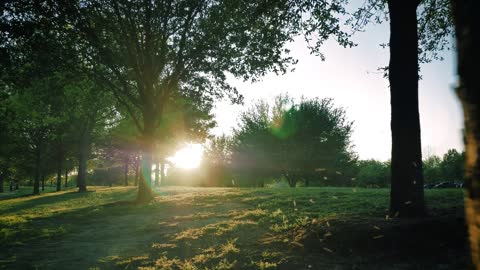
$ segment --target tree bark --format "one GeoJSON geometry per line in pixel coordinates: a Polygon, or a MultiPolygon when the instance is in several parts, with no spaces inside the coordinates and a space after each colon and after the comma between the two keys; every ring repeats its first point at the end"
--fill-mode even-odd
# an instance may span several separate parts
{"type": "Polygon", "coordinates": [[[128,171],[129,159],[128,155],[125,155],[124,162],[124,185],[127,186],[128,186],[128,171]]]}
{"type": "Polygon", "coordinates": [[[141,167],[141,171],[139,179],[139,184],[137,196],[137,202],[141,203],[145,203],[150,201],[154,198],[153,197],[151,186],[152,160],[152,156],[150,152],[148,151],[144,151],[142,158],[141,167]]]}
{"type": "Polygon", "coordinates": [[[296,180],[294,178],[287,174],[284,174],[285,178],[286,178],[290,188],[291,186],[292,188],[296,187],[296,180]]]}
{"type": "Polygon", "coordinates": [[[41,190],[44,191],[45,185],[45,176],[43,172],[41,175],[41,190]]]}
{"type": "Polygon", "coordinates": [[[142,153],[141,171],[139,184],[137,196],[137,202],[142,203],[150,202],[153,198],[151,173],[152,175],[152,158],[155,144],[154,143],[154,137],[155,123],[153,115],[153,109],[145,109],[144,114],[143,146],[142,153]]]}
{"type": "Polygon", "coordinates": [[[37,145],[35,152],[35,165],[34,180],[33,191],[33,195],[37,195],[40,194],[40,189],[39,191],[40,183],[40,150],[38,146],[37,145]]]}
{"type": "Polygon", "coordinates": [[[391,99],[391,118],[392,148],[391,171],[392,177],[390,207],[391,214],[401,217],[417,217],[425,215],[425,206],[423,188],[423,175],[421,151],[420,123],[418,97],[418,42],[416,10],[417,6],[416,1],[388,0],[390,20],[390,53],[389,76],[391,99]]]}
{"type": "Polygon", "coordinates": [[[65,172],[64,176],[65,180],[65,185],[64,185],[66,189],[68,186],[68,170],[69,169],[65,168],[65,172]]]}
{"type": "Polygon", "coordinates": [[[162,158],[161,162],[160,163],[160,171],[161,177],[160,182],[161,180],[162,185],[166,186],[167,184],[166,176],[165,171],[165,159],[162,158]]]}
{"type": "Polygon", "coordinates": [[[62,172],[63,162],[63,154],[61,149],[60,149],[58,154],[57,167],[57,178],[56,187],[56,191],[60,191],[61,189],[62,172]]]}
{"type": "Polygon", "coordinates": [[[0,174],[0,193],[3,193],[4,191],[4,178],[5,178],[3,174],[0,174]]]}
{"type": "Polygon", "coordinates": [[[86,184],[87,162],[89,156],[90,150],[90,135],[89,131],[84,131],[80,139],[79,152],[79,166],[77,179],[77,183],[79,190],[79,192],[86,192],[87,190],[86,184]]]}
{"type": "Polygon", "coordinates": [[[480,18],[477,13],[480,7],[479,0],[451,0],[456,29],[457,49],[457,61],[458,65],[457,70],[459,77],[459,82],[456,90],[463,107],[465,128],[464,132],[465,148],[465,179],[467,190],[465,201],[466,220],[470,237],[471,253],[472,261],[475,269],[480,269],[480,224],[478,221],[480,218],[480,82],[478,78],[478,65],[480,62],[480,18]]]}
{"type": "Polygon", "coordinates": [[[158,186],[159,184],[159,177],[160,169],[159,167],[160,163],[157,159],[155,170],[155,186],[158,186]]]}
{"type": "Polygon", "coordinates": [[[135,168],[134,185],[134,186],[138,186],[139,178],[139,157],[137,156],[135,160],[134,166],[135,168]]]}

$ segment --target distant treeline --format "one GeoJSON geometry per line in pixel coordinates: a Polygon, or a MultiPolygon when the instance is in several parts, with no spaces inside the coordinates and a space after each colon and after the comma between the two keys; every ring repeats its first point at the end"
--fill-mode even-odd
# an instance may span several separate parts
{"type": "MultiPolygon", "coordinates": [[[[229,136],[224,135],[210,138],[206,144],[203,162],[199,168],[191,170],[176,168],[163,156],[154,156],[153,185],[178,185],[244,187],[285,186],[346,186],[369,187],[389,187],[391,179],[389,161],[367,160],[360,160],[354,150],[350,139],[353,131],[352,122],[348,120],[343,109],[335,106],[332,99],[309,99],[303,98],[297,102],[286,94],[275,97],[273,105],[261,100],[239,115],[239,124],[229,136]]],[[[124,139],[129,121],[122,120],[120,124],[96,137],[92,146],[90,158],[86,166],[86,181],[88,185],[135,185],[139,184],[141,154],[136,141],[124,139]]],[[[6,186],[10,184],[12,189],[19,185],[33,185],[37,176],[40,180],[40,186],[59,184],[63,180],[63,186],[76,186],[79,163],[74,154],[68,152],[68,145],[64,142],[62,155],[56,155],[56,141],[46,139],[41,142],[46,146],[41,161],[41,170],[36,174],[32,173],[35,160],[33,155],[20,155],[19,152],[10,151],[11,155],[1,176],[6,186]],[[60,169],[56,170],[59,164],[63,169],[63,177],[60,169]],[[64,160],[60,163],[56,162],[59,156],[64,160]]],[[[443,157],[429,156],[423,161],[424,183],[453,182],[463,182],[463,170],[464,154],[452,148],[443,157]]],[[[12,145],[12,150],[20,149],[23,141],[17,139],[18,143],[12,145]]],[[[169,150],[172,155],[175,149],[172,145],[169,150]]],[[[70,149],[75,149],[75,143],[71,143],[70,149]]]]}
{"type": "MultiPolygon", "coordinates": [[[[283,175],[265,170],[247,171],[240,171],[225,164],[219,164],[207,159],[203,167],[194,171],[174,169],[168,176],[169,183],[173,185],[188,185],[201,186],[252,187],[273,186],[284,187],[289,186],[289,180],[283,175]]],[[[372,159],[368,160],[356,160],[343,168],[338,167],[334,169],[319,169],[312,173],[306,172],[304,173],[310,177],[307,178],[298,173],[295,182],[295,186],[345,186],[377,188],[390,186],[390,161],[382,161],[372,159]]],[[[455,149],[450,149],[443,157],[435,156],[431,156],[425,159],[423,165],[425,184],[433,183],[450,182],[463,183],[464,179],[463,171],[464,153],[460,153],[455,149]]]]}

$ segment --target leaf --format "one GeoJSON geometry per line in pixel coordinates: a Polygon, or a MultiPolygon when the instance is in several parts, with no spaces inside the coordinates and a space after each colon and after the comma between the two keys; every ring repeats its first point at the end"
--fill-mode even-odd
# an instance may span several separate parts
{"type": "Polygon", "coordinates": [[[323,250],[329,252],[329,253],[333,253],[333,251],[331,249],[324,247],[323,250]]]}

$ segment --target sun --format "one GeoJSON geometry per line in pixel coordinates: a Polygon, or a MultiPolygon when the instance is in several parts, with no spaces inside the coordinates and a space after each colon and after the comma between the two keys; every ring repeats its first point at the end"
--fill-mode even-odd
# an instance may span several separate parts
{"type": "Polygon", "coordinates": [[[203,149],[202,145],[198,144],[188,144],[188,145],[176,152],[174,156],[170,157],[169,160],[173,163],[175,167],[186,169],[193,169],[199,167],[203,154],[203,149]]]}

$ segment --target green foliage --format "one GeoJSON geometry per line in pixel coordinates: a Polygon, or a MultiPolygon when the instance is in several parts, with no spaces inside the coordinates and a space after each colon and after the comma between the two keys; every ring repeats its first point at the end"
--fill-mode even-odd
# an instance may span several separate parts
{"type": "Polygon", "coordinates": [[[465,157],[465,153],[460,153],[455,149],[450,149],[443,157],[441,165],[442,176],[448,181],[458,181],[463,182],[464,178],[464,169],[465,157]]]}
{"type": "MultiPolygon", "coordinates": [[[[418,28],[419,52],[419,59],[420,63],[427,63],[438,59],[443,60],[439,53],[446,49],[450,49],[452,45],[451,39],[454,34],[453,19],[449,0],[425,0],[418,1],[419,5],[417,8],[418,28]]],[[[354,12],[348,22],[355,31],[364,31],[366,26],[370,23],[381,23],[388,20],[388,9],[386,0],[379,1],[375,0],[367,0],[354,12]]],[[[388,46],[388,44],[382,44],[382,48],[388,46]]]]}
{"type": "Polygon", "coordinates": [[[425,181],[428,183],[435,183],[447,181],[450,182],[464,182],[464,170],[465,154],[464,152],[460,153],[455,149],[450,149],[444,154],[442,159],[436,155],[431,156],[424,161],[424,169],[425,181]]]}
{"type": "Polygon", "coordinates": [[[350,176],[344,174],[354,164],[355,156],[351,149],[350,137],[352,132],[352,123],[347,120],[344,109],[334,107],[332,99],[314,99],[310,100],[302,99],[299,104],[295,104],[288,96],[280,96],[275,99],[275,103],[271,108],[266,102],[259,102],[248,111],[243,113],[240,118],[240,126],[235,130],[232,147],[232,163],[239,171],[248,170],[251,179],[254,174],[262,178],[274,176],[284,176],[293,187],[297,181],[304,180],[307,185],[312,181],[327,177],[326,174],[342,175],[342,179],[350,176]]]}
{"type": "Polygon", "coordinates": [[[358,186],[367,187],[387,187],[390,183],[390,162],[383,162],[371,159],[372,160],[362,160],[358,162],[358,175],[354,184],[358,186]]]}
{"type": "Polygon", "coordinates": [[[438,156],[432,155],[423,161],[423,165],[424,181],[426,183],[435,183],[440,181],[443,179],[442,174],[442,161],[438,156]]]}

